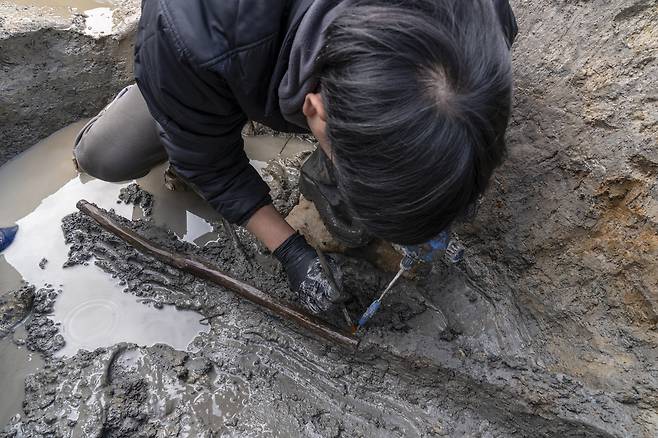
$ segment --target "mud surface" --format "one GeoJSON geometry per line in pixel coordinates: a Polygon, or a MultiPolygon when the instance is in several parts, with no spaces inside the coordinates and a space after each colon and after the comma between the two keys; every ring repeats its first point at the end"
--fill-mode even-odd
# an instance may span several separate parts
{"type": "Polygon", "coordinates": [[[41,353],[47,357],[62,349],[65,344],[65,340],[57,326],[59,325],[47,316],[52,315],[56,299],[62,291],[61,289],[55,290],[50,284],[35,291],[33,286],[27,286],[20,291],[32,289],[33,299],[31,306],[31,313],[25,324],[26,335],[26,339],[18,341],[21,345],[24,341],[29,350],[41,353]]]}
{"type": "MultiPolygon", "coordinates": [[[[155,302],[196,310],[205,315],[223,314],[211,320],[211,332],[198,336],[194,343],[195,354],[177,352],[168,347],[125,350],[121,347],[77,355],[37,375],[26,384],[26,420],[17,422],[7,430],[21,430],[28,435],[50,431],[75,436],[77,430],[103,430],[111,436],[154,436],[157,430],[170,430],[185,436],[211,436],[211,432],[238,434],[293,436],[300,433],[321,436],[337,436],[343,433],[353,436],[403,436],[424,435],[437,430],[457,430],[465,418],[480,418],[474,412],[464,413],[464,407],[446,410],[445,401],[432,400],[429,386],[421,396],[413,372],[377,347],[375,354],[348,352],[308,337],[286,322],[278,320],[227,292],[140,254],[100,228],[87,216],[77,213],[64,218],[63,229],[71,248],[68,264],[91,262],[126,283],[126,291],[155,302]],[[203,409],[203,400],[217,394],[216,386],[228,382],[240,403],[231,402],[230,397],[218,404],[217,411],[231,413],[219,418],[191,415],[188,409],[203,409]],[[197,380],[194,402],[185,399],[189,377],[197,380]],[[90,387],[82,396],[48,387],[90,387]],[[80,398],[86,400],[84,410],[69,408],[71,400],[80,398]],[[438,421],[431,412],[454,415],[454,422],[438,421]],[[193,372],[186,371],[188,362],[201,369],[193,372]],[[143,369],[141,378],[126,369],[143,369]],[[159,397],[164,397],[163,402],[153,403],[159,397]],[[81,377],[85,385],[76,385],[81,377]]],[[[226,236],[201,248],[179,240],[174,235],[145,222],[132,222],[116,217],[142,234],[174,249],[209,259],[228,272],[278,296],[292,300],[283,272],[245,232],[239,234],[253,268],[238,258],[232,242],[226,236]]],[[[435,319],[418,287],[406,283],[405,300],[393,300],[379,318],[386,325],[372,332],[375,341],[383,330],[399,337],[421,321],[429,336],[446,330],[442,319],[435,319]]],[[[353,310],[361,310],[360,300],[369,300],[387,278],[361,265],[359,261],[346,259],[349,289],[355,293],[353,310]]],[[[501,431],[500,427],[485,422],[484,430],[501,431]]]]}
{"type": "MultiPolygon", "coordinates": [[[[308,336],[292,324],[274,318],[218,287],[199,280],[139,253],[99,227],[83,214],[75,213],[64,218],[62,228],[70,248],[68,265],[92,263],[125,284],[126,291],[152,302],[195,310],[206,316],[221,314],[210,321],[210,333],[198,335],[193,344],[194,353],[181,353],[168,347],[134,348],[114,347],[76,355],[38,374],[26,384],[26,415],[13,421],[6,431],[22,431],[27,437],[49,432],[75,437],[78,430],[104,431],[111,436],[155,436],[156,430],[172,430],[184,436],[210,436],[214,433],[290,436],[448,436],[477,434],[495,436],[552,436],[558,433],[576,433],[588,436],[609,436],[628,431],[630,412],[603,393],[589,391],[567,376],[551,374],[541,364],[521,355],[524,345],[513,319],[500,313],[482,292],[470,287],[459,272],[439,265],[424,285],[404,281],[364,335],[359,352],[346,351],[308,336]],[[214,393],[215,375],[225,375],[225,381],[238,382],[243,404],[226,406],[219,402],[219,410],[233,409],[230,418],[215,419],[188,413],[214,393]],[[194,403],[188,399],[186,363],[200,363],[212,376],[203,378],[194,403]],[[128,354],[128,368],[142,366],[143,377],[124,372],[122,354],[128,354]],[[47,389],[55,387],[86,388],[84,394],[47,389]],[[430,285],[441,285],[441,294],[427,294],[430,285]],[[607,421],[593,422],[600,409],[607,421]],[[439,308],[448,315],[447,324],[439,308]],[[166,373],[167,379],[153,377],[166,373]]],[[[281,298],[295,300],[289,291],[281,267],[246,233],[238,233],[249,261],[242,260],[227,234],[220,232],[220,239],[201,247],[179,240],[175,235],[144,221],[132,222],[117,216],[117,220],[171,249],[208,259],[225,271],[281,298]]],[[[354,315],[364,308],[390,277],[359,260],[344,258],[347,291],[354,296],[348,307],[354,315]]]]}
{"type": "MultiPolygon", "coordinates": [[[[67,217],[62,227],[70,246],[70,269],[116,277],[131,298],[135,295],[154,305],[169,304],[212,316],[208,333],[200,333],[187,353],[163,346],[140,347],[123,343],[63,358],[49,357],[47,367],[27,379],[25,410],[11,420],[3,432],[9,436],[230,436],[305,436],[658,437],[658,336],[658,239],[658,114],[656,108],[658,3],[654,0],[596,0],[586,2],[512,1],[521,29],[514,48],[516,84],[513,119],[509,131],[509,157],[495,178],[474,222],[456,230],[468,249],[464,263],[455,267],[437,264],[428,278],[418,283],[403,281],[363,336],[359,352],[349,352],[324,343],[218,288],[161,264],[132,250],[78,213],[67,217]]],[[[139,232],[171,248],[208,259],[231,274],[292,302],[280,265],[243,231],[238,233],[248,256],[245,260],[222,227],[210,227],[216,238],[186,238],[191,210],[203,218],[202,207],[188,210],[179,218],[180,229],[161,229],[156,195],[152,222],[125,222],[139,232]]],[[[347,291],[354,295],[348,310],[357,315],[391,277],[356,258],[344,257],[347,291]]],[[[159,177],[149,182],[154,188],[162,185],[159,177]]],[[[39,257],[30,264],[38,269],[39,257]]]]}

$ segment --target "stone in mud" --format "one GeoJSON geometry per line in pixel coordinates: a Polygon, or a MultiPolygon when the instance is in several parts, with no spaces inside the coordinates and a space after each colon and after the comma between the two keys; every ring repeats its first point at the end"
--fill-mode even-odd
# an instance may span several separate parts
{"type": "Polygon", "coordinates": [[[121,189],[118,199],[126,204],[132,204],[141,208],[145,219],[148,220],[151,218],[153,206],[153,195],[144,190],[136,183],[131,183],[126,187],[121,189]]]}
{"type": "Polygon", "coordinates": [[[313,203],[300,195],[298,203],[290,211],[285,220],[296,230],[303,234],[309,243],[316,248],[326,252],[344,252],[347,248],[336,240],[327,229],[313,203]]]}
{"type": "Polygon", "coordinates": [[[45,258],[42,258],[39,263],[39,268],[43,270],[44,269],[45,269],[48,262],[49,261],[45,258]]]}
{"type": "MultiPolygon", "coordinates": [[[[324,224],[320,215],[313,203],[300,194],[298,202],[286,217],[286,221],[296,230],[300,232],[312,246],[324,252],[339,253],[345,253],[349,255],[365,259],[381,270],[394,273],[398,271],[402,255],[389,243],[378,239],[374,239],[364,247],[358,248],[347,248],[332,236],[324,224]]],[[[403,273],[406,278],[415,278],[420,271],[426,271],[430,266],[417,266],[411,271],[403,273]]]]}

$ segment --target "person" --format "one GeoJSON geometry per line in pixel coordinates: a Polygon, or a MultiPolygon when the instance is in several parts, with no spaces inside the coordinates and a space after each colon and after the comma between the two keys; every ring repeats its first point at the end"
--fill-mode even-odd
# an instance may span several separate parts
{"type": "MultiPolygon", "coordinates": [[[[79,133],[73,152],[79,169],[103,180],[118,181],[142,177],[156,164],[168,159],[173,172],[200,193],[227,221],[247,227],[283,265],[292,289],[298,292],[301,302],[316,313],[330,310],[345,297],[322,269],[316,250],[294,231],[272,205],[268,187],[250,164],[243,148],[242,128],[250,119],[282,132],[312,132],[320,145],[303,167],[300,185],[303,194],[315,204],[329,230],[348,245],[358,246],[375,237],[399,244],[417,244],[432,238],[450,225],[482,194],[505,153],[504,136],[510,115],[512,84],[510,49],[518,28],[508,0],[268,0],[228,0],[217,2],[202,0],[144,0],[136,41],[134,63],[136,85],[126,89],[79,133]]],[[[332,271],[338,275],[336,262],[328,261],[332,271]]]]}

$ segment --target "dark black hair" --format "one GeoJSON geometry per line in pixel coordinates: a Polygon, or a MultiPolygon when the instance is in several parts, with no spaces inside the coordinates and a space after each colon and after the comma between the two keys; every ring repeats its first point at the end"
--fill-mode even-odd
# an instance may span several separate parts
{"type": "Polygon", "coordinates": [[[501,162],[505,151],[504,135],[510,114],[512,82],[509,47],[491,0],[353,0],[334,20],[325,33],[325,43],[317,62],[320,87],[327,113],[327,133],[331,146],[339,189],[360,222],[374,236],[397,243],[412,244],[426,241],[451,224],[486,188],[493,171],[501,162]]]}

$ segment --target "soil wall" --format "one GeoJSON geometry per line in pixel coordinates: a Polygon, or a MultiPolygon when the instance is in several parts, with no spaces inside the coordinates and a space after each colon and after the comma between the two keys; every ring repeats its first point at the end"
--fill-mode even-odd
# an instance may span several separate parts
{"type": "Polygon", "coordinates": [[[124,86],[132,81],[132,55],[134,34],[139,15],[139,0],[119,0],[112,9],[102,10],[97,14],[71,13],[40,7],[17,6],[0,0],[0,138],[0,165],[26,148],[55,131],[77,120],[94,115],[124,86]]]}

